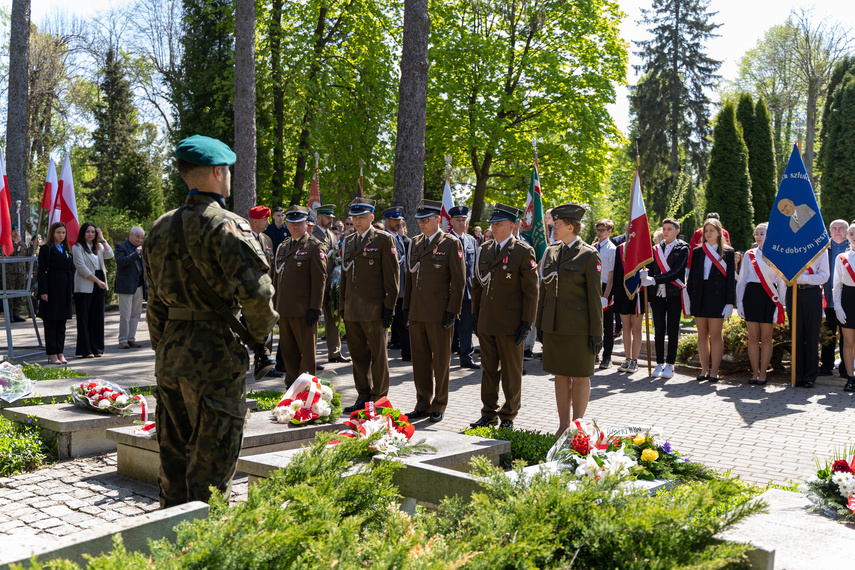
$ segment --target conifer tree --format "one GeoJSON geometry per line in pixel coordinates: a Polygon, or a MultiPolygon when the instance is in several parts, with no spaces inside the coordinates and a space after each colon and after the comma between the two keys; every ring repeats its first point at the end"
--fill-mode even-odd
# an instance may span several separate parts
{"type": "Polygon", "coordinates": [[[750,180],[748,169],[748,150],[737,128],[735,117],[736,112],[733,103],[726,103],[718,114],[713,131],[713,142],[710,158],[706,191],[707,211],[714,211],[720,213],[722,225],[728,230],[734,249],[743,250],[749,248],[752,242],[753,224],[753,209],[751,201],[750,180]]]}
{"type": "Polygon", "coordinates": [[[643,177],[649,187],[663,187],[660,182],[664,180],[664,198],[652,202],[654,214],[662,214],[668,202],[667,195],[677,188],[683,161],[688,161],[701,178],[705,178],[708,147],[710,102],[706,94],[714,87],[721,62],[708,57],[704,51],[704,43],[717,35],[713,32],[721,25],[712,22],[713,13],[708,12],[709,0],[654,0],[651,9],[642,10],[643,20],[653,38],[635,43],[640,49],[635,53],[645,62],[635,69],[644,77],[632,91],[631,104],[637,120],[643,177]],[[667,141],[668,157],[664,165],[661,153],[661,142],[663,138],[667,141]]]}
{"type": "Polygon", "coordinates": [[[137,127],[137,111],[134,105],[130,85],[115,51],[111,46],[106,54],[102,81],[100,85],[100,101],[93,112],[97,126],[92,135],[93,141],[93,160],[96,171],[96,175],[91,184],[93,190],[89,200],[89,207],[110,205],[115,195],[123,190],[117,187],[116,182],[120,167],[135,148],[134,132],[137,127]]]}
{"type": "Polygon", "coordinates": [[[818,165],[821,172],[820,178],[821,184],[820,208],[824,219],[830,221],[838,218],[851,220],[855,211],[855,182],[852,174],[855,170],[855,60],[847,57],[839,63],[834,78],[839,78],[833,91],[829,93],[823,124],[818,165]]]}
{"type": "Polygon", "coordinates": [[[752,145],[749,149],[749,168],[751,179],[751,192],[755,224],[768,222],[772,207],[777,191],[777,169],[773,136],[772,118],[764,100],[760,98],[755,105],[754,120],[754,133],[752,137],[752,145]]]}

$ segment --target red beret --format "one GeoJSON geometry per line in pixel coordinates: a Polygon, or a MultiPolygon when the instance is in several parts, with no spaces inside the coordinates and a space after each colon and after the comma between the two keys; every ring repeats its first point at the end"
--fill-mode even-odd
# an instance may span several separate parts
{"type": "Polygon", "coordinates": [[[265,219],[269,218],[271,211],[268,207],[264,206],[257,206],[250,209],[249,214],[250,219],[265,219]]]}

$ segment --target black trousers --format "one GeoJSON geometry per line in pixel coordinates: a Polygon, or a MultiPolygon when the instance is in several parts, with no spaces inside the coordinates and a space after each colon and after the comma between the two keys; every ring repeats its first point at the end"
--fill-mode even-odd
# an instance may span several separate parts
{"type": "Polygon", "coordinates": [[[459,346],[460,363],[471,363],[474,351],[472,341],[472,322],[471,299],[463,299],[460,317],[455,320],[454,329],[453,346],[459,346]]]}
{"type": "Polygon", "coordinates": [[[682,309],[680,296],[662,298],[654,295],[650,299],[650,304],[652,309],[655,332],[655,345],[657,364],[675,364],[679,338],[680,320],[682,309]],[[668,338],[668,348],[667,357],[665,353],[665,339],[666,333],[668,338]]]}
{"type": "MultiPolygon", "coordinates": [[[[614,326],[615,322],[614,317],[614,305],[612,305],[603,312],[603,336],[602,355],[601,360],[604,361],[610,360],[612,355],[614,344],[614,326]]],[[[610,294],[609,301],[613,301],[613,295],[610,294]]],[[[603,292],[605,291],[606,284],[602,284],[603,292]]]]}
{"type": "Polygon", "coordinates": [[[396,306],[391,327],[391,342],[401,345],[401,357],[407,359],[411,358],[410,341],[409,332],[407,327],[408,319],[403,309],[403,298],[398,298],[396,302],[396,306]]]}
{"type": "MultiPolygon", "coordinates": [[[[93,354],[103,354],[105,345],[104,333],[105,295],[104,290],[100,289],[97,285],[93,285],[93,293],[74,293],[77,322],[77,341],[75,355],[82,356],[93,354]]],[[[101,271],[97,271],[96,276],[102,280],[106,279],[101,271]]]]}
{"type": "MultiPolygon", "coordinates": [[[[818,348],[822,314],[822,295],[820,287],[816,286],[803,289],[799,289],[797,296],[797,320],[794,332],[796,340],[796,360],[795,371],[796,385],[802,385],[808,382],[815,382],[818,374],[819,354],[818,348]]],[[[786,296],[788,316],[792,323],[792,287],[788,287],[786,296]]]]}
{"type": "Polygon", "coordinates": [[[45,336],[46,354],[51,355],[62,354],[64,350],[64,345],[66,333],[66,327],[67,319],[55,320],[47,320],[43,319],[43,327],[45,336]]]}
{"type": "MultiPolygon", "coordinates": [[[[835,361],[835,350],[839,343],[841,355],[843,354],[843,335],[839,328],[839,323],[835,311],[830,308],[826,310],[826,318],[822,325],[829,333],[831,337],[827,343],[821,346],[820,361],[820,369],[829,371],[833,370],[835,361]]],[[[852,374],[847,371],[845,360],[842,358],[839,370],[841,378],[848,377],[852,374]]]]}

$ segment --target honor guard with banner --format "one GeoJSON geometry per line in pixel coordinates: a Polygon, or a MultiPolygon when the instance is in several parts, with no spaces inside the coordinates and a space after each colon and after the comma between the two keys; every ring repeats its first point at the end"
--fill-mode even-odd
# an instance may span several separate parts
{"type": "Polygon", "coordinates": [[[828,255],[824,252],[829,246],[830,239],[819,211],[819,207],[798,148],[794,145],[787,167],[781,181],[772,210],[762,253],[765,260],[784,280],[788,285],[786,302],[792,333],[792,385],[812,389],[818,373],[819,361],[818,353],[820,328],[823,312],[823,297],[821,288],[828,280],[830,273],[828,255]]]}
{"type": "Polygon", "coordinates": [[[306,207],[294,205],[287,210],[285,220],[290,236],[284,240],[277,250],[275,258],[275,278],[276,292],[273,303],[279,314],[280,346],[286,371],[285,385],[289,387],[302,373],[316,374],[317,323],[320,317],[327,275],[327,258],[325,245],[307,232],[309,211],[306,207]]]}
{"type": "Polygon", "coordinates": [[[323,308],[328,357],[328,361],[332,363],[346,363],[352,361],[340,353],[342,345],[338,325],[340,319],[330,307],[330,296],[332,284],[332,275],[335,269],[336,265],[340,265],[339,247],[338,242],[331,230],[334,220],[335,204],[325,204],[316,208],[317,222],[318,222],[311,234],[326,246],[327,260],[327,278],[324,296],[323,308]]]}
{"type": "Polygon", "coordinates": [[[439,227],[439,218],[443,203],[435,201],[422,200],[415,215],[422,233],[413,239],[407,263],[407,275],[403,308],[408,311],[411,349],[413,362],[413,375],[417,398],[415,409],[408,416],[411,420],[430,416],[431,421],[441,421],[448,401],[451,349],[454,321],[460,313],[465,283],[465,271],[461,241],[444,233],[439,227]]]}
{"type": "Polygon", "coordinates": [[[401,359],[405,361],[411,361],[411,354],[407,314],[403,308],[404,289],[406,270],[406,259],[410,249],[411,241],[409,237],[400,235],[399,230],[403,221],[403,206],[393,206],[383,211],[384,225],[395,241],[399,266],[399,292],[392,324],[389,348],[394,349],[401,348],[401,359]]]}
{"type": "Polygon", "coordinates": [[[389,374],[386,331],[392,322],[399,286],[399,271],[396,246],[391,234],[373,228],[375,200],[356,198],[350,205],[348,215],[352,218],[355,230],[345,241],[342,252],[341,304],[344,318],[349,351],[352,359],[354,381],[357,392],[357,399],[355,404],[344,409],[347,413],[364,408],[366,402],[379,400],[387,395],[389,387],[389,374]]]}
{"type": "Polygon", "coordinates": [[[164,508],[196,500],[208,501],[212,485],[228,497],[241,445],[246,412],[246,374],[250,364],[244,342],[256,352],[255,378],[261,378],[275,365],[262,344],[278,318],[271,304],[273,288],[266,259],[246,220],[224,207],[232,185],[229,167],[237,158],[228,146],[215,139],[196,135],[180,142],[175,151],[178,172],[190,190],[183,207],[163,215],[153,225],[143,247],[145,273],[150,292],[146,315],[153,349],[156,353],[155,372],[157,380],[156,430],[161,466],[159,478],[160,504],[164,508]],[[237,313],[243,314],[245,325],[238,320],[237,313]]]}
{"type": "Polygon", "coordinates": [[[481,394],[482,406],[481,417],[472,427],[495,425],[501,421],[501,427],[511,427],[520,408],[523,361],[523,341],[536,317],[538,294],[537,266],[534,249],[512,235],[512,230],[521,212],[513,207],[496,204],[489,220],[494,239],[481,245],[477,254],[472,291],[473,328],[479,339],[482,371],[481,380],[481,394]],[[505,403],[499,409],[499,391],[500,385],[505,397],[505,403]]]}

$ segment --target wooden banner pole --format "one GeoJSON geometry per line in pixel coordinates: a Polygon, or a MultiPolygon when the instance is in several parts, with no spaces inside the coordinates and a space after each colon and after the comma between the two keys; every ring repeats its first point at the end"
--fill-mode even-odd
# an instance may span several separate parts
{"type": "Polygon", "coordinates": [[[796,377],[796,334],[797,304],[797,293],[798,289],[797,278],[793,285],[792,292],[792,306],[790,327],[791,331],[791,386],[795,387],[796,377]]]}

